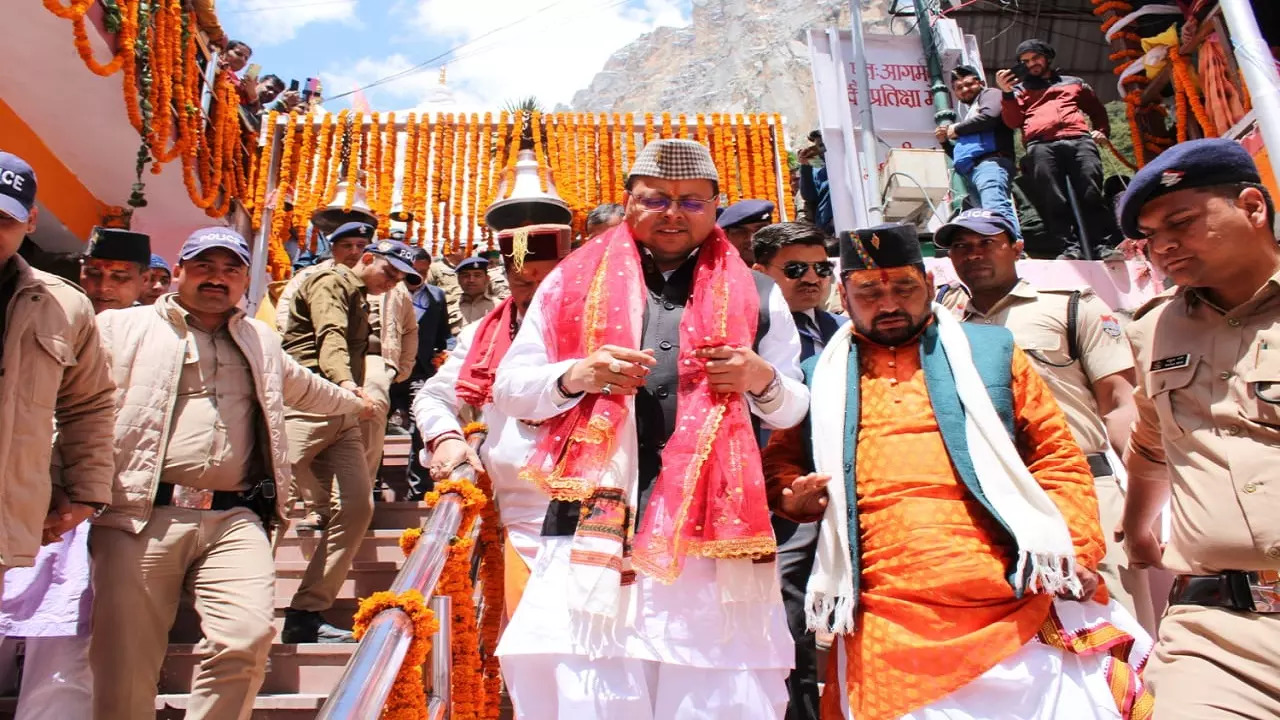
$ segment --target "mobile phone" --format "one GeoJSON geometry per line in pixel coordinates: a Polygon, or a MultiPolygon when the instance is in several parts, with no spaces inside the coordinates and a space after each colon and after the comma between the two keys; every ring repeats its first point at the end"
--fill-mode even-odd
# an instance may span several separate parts
{"type": "Polygon", "coordinates": [[[1011,70],[1017,77],[1020,82],[1025,82],[1030,76],[1030,70],[1024,62],[1019,61],[1012,66],[1011,70]]]}
{"type": "Polygon", "coordinates": [[[294,92],[299,91],[299,80],[293,79],[290,83],[288,90],[294,92]]]}

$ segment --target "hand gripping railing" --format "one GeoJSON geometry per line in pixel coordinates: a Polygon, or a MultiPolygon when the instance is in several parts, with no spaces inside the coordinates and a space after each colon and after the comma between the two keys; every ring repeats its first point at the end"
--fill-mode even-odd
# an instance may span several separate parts
{"type": "MultiPolygon", "coordinates": [[[[318,715],[316,720],[365,720],[379,717],[412,639],[413,625],[408,615],[398,608],[388,608],[374,618],[347,666],[339,682],[318,715]]],[[[432,680],[429,717],[434,720],[446,717],[450,702],[449,694],[451,665],[450,648],[451,599],[444,597],[432,597],[449,552],[450,542],[457,533],[462,515],[461,499],[453,492],[441,497],[430,516],[416,545],[389,589],[393,594],[415,589],[430,599],[430,606],[439,621],[439,630],[434,637],[430,676],[432,680]]],[[[476,481],[476,471],[468,464],[462,464],[453,471],[450,479],[476,481]]],[[[471,440],[477,445],[484,435],[479,434],[471,440]]]]}

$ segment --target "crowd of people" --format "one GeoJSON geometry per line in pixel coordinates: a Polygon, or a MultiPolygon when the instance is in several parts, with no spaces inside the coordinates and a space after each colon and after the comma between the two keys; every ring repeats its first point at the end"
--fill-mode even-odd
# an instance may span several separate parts
{"type": "MultiPolygon", "coordinates": [[[[707,148],[692,140],[654,139],[626,174],[626,203],[594,209],[580,238],[566,225],[535,225],[498,231],[497,252],[482,258],[410,247],[395,230],[351,221],[324,235],[327,256],[276,289],[253,319],[240,308],[250,280],[251,247],[234,229],[213,226],[191,233],[170,265],[140,232],[96,228],[72,282],[31,266],[17,250],[38,222],[36,173],[19,156],[0,156],[0,484],[0,679],[12,678],[17,641],[24,643],[18,718],[151,718],[168,635],[183,594],[192,596],[204,637],[187,718],[248,718],[275,633],[272,538],[298,502],[318,543],[285,613],[282,643],[353,643],[351,630],[331,609],[371,523],[385,434],[411,434],[410,500],[467,462],[489,474],[506,539],[506,626],[497,650],[517,718],[635,720],[856,718],[860,720],[1018,718],[1024,719],[1280,717],[1280,532],[1267,467],[1278,441],[1280,268],[1272,201],[1249,154],[1229,140],[1178,144],[1137,173],[1113,217],[1063,241],[1144,238],[1149,259],[1176,286],[1136,312],[1128,326],[1088,287],[1037,287],[1017,274],[1025,243],[1006,191],[1012,171],[1010,118],[1019,118],[1034,164],[1098,154],[1089,133],[1036,125],[1088,89],[1050,69],[1051,48],[1026,47],[1027,80],[1001,94],[961,67],[954,90],[975,109],[941,133],[979,204],[933,233],[961,282],[938,288],[924,264],[918,228],[896,223],[832,234],[829,203],[814,202],[815,222],[775,222],[772,203],[748,198],[721,210],[718,174],[707,148]],[[1167,605],[1153,595],[1149,567],[1175,574],[1167,605]],[[489,430],[477,452],[464,440],[463,426],[479,418],[489,430]]],[[[806,194],[826,182],[812,167],[801,172],[806,194]]]]}

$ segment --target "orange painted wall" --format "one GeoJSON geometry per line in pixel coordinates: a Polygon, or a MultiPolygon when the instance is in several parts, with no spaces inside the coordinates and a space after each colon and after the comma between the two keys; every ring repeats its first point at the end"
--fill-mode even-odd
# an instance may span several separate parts
{"type": "Polygon", "coordinates": [[[107,206],[93,195],[80,181],[48,148],[33,129],[27,124],[0,98],[0,149],[20,156],[30,164],[38,176],[38,198],[42,205],[50,211],[73,233],[81,238],[88,238],[92,228],[100,222],[107,206]]]}

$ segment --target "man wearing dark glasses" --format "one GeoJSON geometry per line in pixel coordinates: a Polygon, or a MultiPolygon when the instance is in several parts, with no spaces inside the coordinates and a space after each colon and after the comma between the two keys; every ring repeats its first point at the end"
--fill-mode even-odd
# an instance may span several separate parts
{"type": "MultiPolygon", "coordinates": [[[[802,361],[820,352],[839,327],[849,319],[824,311],[822,307],[830,291],[835,264],[826,251],[828,236],[815,225],[797,222],[784,222],[766,226],[755,233],[752,242],[755,260],[754,269],[768,275],[778,286],[791,311],[799,334],[802,361]]],[[[788,624],[796,644],[795,667],[788,680],[789,702],[787,720],[815,720],[819,717],[816,638],[806,627],[804,601],[807,580],[812,570],[819,526],[818,522],[799,524],[774,514],[772,522],[778,544],[778,563],[788,624]]]]}

